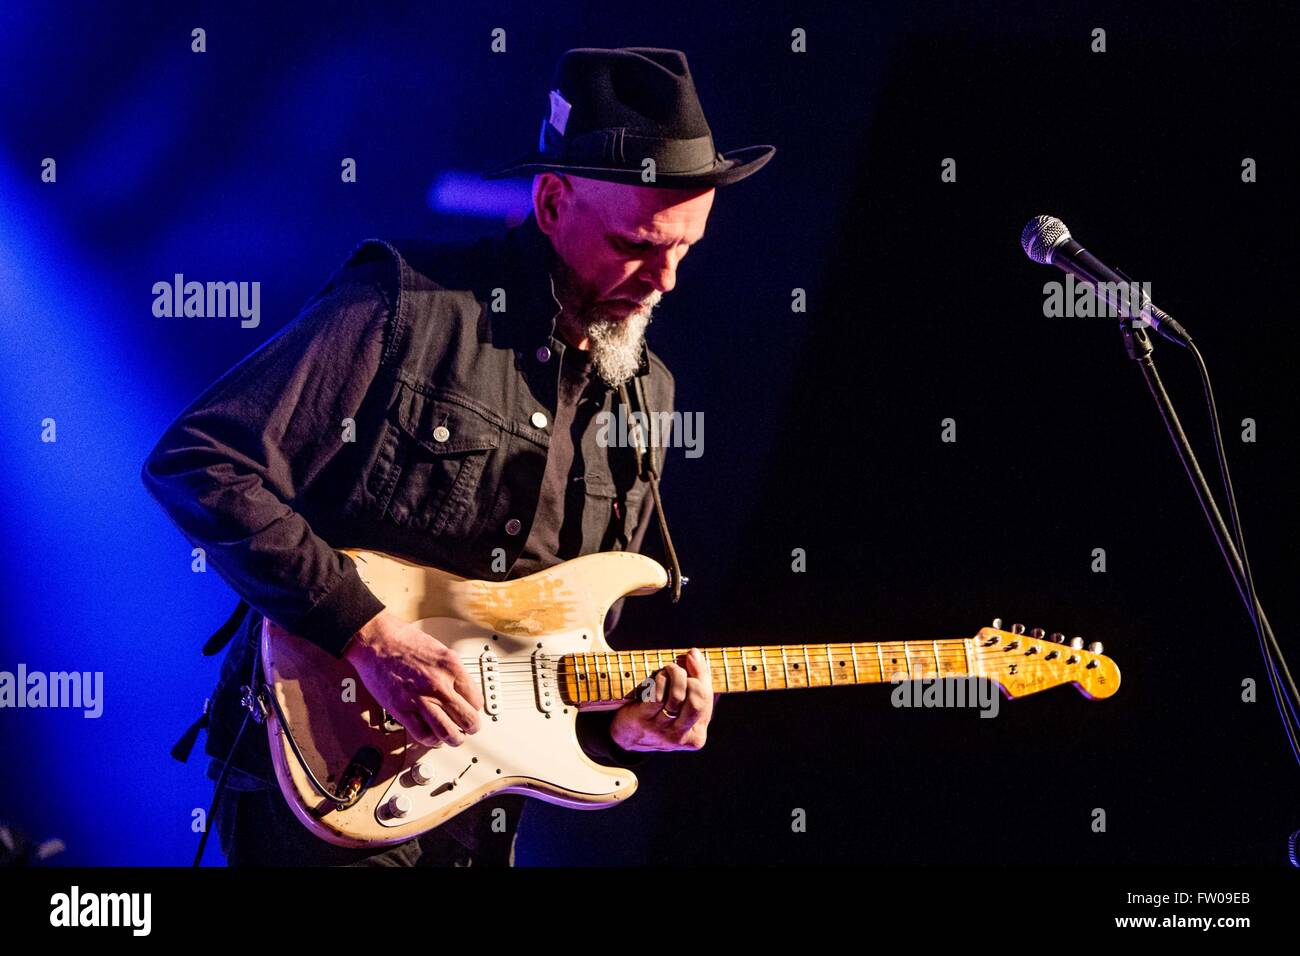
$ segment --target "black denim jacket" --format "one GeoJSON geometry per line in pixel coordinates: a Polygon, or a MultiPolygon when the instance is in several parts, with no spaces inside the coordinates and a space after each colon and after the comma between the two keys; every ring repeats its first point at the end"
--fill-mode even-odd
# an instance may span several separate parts
{"type": "MultiPolygon", "coordinates": [[[[559,385],[560,358],[566,346],[555,334],[556,303],[550,273],[554,251],[532,216],[503,236],[464,245],[440,245],[421,240],[363,243],[292,323],[213,384],[171,424],[143,466],[142,481],[180,529],[253,610],[227,656],[212,706],[206,751],[225,759],[242,718],[236,688],[247,682],[261,614],[339,656],[351,635],[383,608],[338,548],[372,548],[480,580],[510,579],[537,510],[559,385]]],[[[588,507],[584,511],[582,552],[641,549],[654,504],[628,447],[600,447],[594,423],[580,443],[588,507]]],[[[645,349],[639,372],[652,411],[673,411],[674,379],[657,356],[645,349]]],[[[231,763],[261,779],[271,779],[264,745],[231,763]]],[[[617,392],[605,389],[603,410],[617,413],[617,392]]],[[[617,624],[621,600],[606,619],[607,632],[617,624]]]]}

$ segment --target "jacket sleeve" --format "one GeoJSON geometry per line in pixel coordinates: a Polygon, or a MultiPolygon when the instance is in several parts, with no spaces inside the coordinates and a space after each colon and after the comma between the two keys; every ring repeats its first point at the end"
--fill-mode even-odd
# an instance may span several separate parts
{"type": "Polygon", "coordinates": [[[207,560],[248,604],[278,624],[339,657],[354,632],[384,608],[359,577],[354,562],[318,537],[294,506],[344,444],[344,418],[354,418],[380,367],[391,303],[379,281],[335,281],[313,299],[290,325],[215,382],[170,425],[143,465],[142,482],[190,542],[205,551],[207,560]]]}

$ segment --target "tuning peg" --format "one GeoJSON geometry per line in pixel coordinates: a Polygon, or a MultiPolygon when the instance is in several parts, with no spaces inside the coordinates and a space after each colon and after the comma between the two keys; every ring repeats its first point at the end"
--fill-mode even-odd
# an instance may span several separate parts
{"type": "Polygon", "coordinates": [[[1098,641],[1094,641],[1087,646],[1087,649],[1094,654],[1103,654],[1103,644],[1098,641]]]}
{"type": "Polygon", "coordinates": [[[1072,649],[1082,649],[1084,645],[1084,640],[1080,635],[1070,638],[1069,645],[1072,649]]]}
{"type": "Polygon", "coordinates": [[[1064,642],[1065,638],[1061,632],[1052,632],[1049,636],[1049,638],[1052,642],[1060,644],[1064,642]]]}
{"type": "Polygon", "coordinates": [[[1034,627],[1030,633],[1031,637],[1040,640],[1044,638],[1046,632],[1042,628],[1034,627]]]}
{"type": "Polygon", "coordinates": [[[1013,623],[1011,627],[1011,632],[1017,635],[1021,635],[1025,633],[1025,626],[1020,623],[1013,623]]]}

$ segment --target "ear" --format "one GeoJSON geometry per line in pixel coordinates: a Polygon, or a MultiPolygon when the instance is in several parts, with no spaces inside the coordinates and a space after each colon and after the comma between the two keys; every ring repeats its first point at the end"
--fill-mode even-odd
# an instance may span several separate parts
{"type": "Polygon", "coordinates": [[[573,186],[564,174],[550,171],[538,174],[534,177],[532,190],[534,215],[541,231],[548,236],[553,236],[557,228],[558,219],[563,205],[571,199],[573,186]]]}

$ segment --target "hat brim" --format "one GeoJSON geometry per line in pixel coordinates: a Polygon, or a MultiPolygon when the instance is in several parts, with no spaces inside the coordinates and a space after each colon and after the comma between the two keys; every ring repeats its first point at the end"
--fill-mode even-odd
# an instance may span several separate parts
{"type": "Polygon", "coordinates": [[[722,161],[706,172],[695,174],[681,174],[659,173],[654,182],[644,182],[640,171],[617,168],[572,165],[557,163],[536,152],[528,153],[482,174],[482,178],[493,179],[550,171],[567,173],[581,177],[626,184],[662,188],[705,188],[726,186],[747,178],[765,165],[777,151],[772,145],[757,145],[734,150],[723,154],[722,161]]]}

